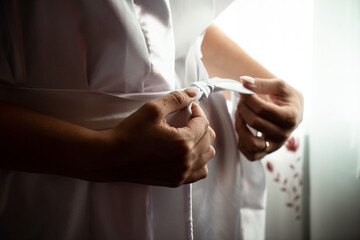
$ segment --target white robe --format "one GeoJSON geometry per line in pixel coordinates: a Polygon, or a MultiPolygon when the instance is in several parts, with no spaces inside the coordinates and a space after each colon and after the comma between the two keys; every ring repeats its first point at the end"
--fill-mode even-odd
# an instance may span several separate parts
{"type": "MultiPolygon", "coordinates": [[[[7,0],[1,3],[1,36],[5,36],[0,44],[0,99],[24,107],[96,130],[112,128],[147,101],[174,89],[187,87],[192,82],[209,80],[200,60],[201,56],[200,47],[203,31],[230,1],[212,0],[152,0],[124,0],[94,1],[80,0],[54,1],[40,0],[35,2],[7,0]]],[[[217,135],[214,146],[218,154],[209,162],[209,176],[204,180],[177,188],[157,187],[123,182],[119,183],[96,183],[59,176],[2,170],[0,174],[0,239],[203,239],[262,239],[264,232],[264,200],[265,192],[264,173],[260,162],[250,163],[238,151],[236,145],[237,138],[223,96],[218,93],[214,93],[200,103],[217,135]]]]}

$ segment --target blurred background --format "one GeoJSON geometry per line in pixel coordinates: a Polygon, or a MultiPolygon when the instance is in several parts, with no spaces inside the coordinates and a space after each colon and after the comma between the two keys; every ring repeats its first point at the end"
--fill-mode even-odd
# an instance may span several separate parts
{"type": "Polygon", "coordinates": [[[360,0],[237,0],[216,20],[216,24],[253,57],[275,74],[300,90],[305,97],[305,110],[303,122],[286,146],[262,160],[266,170],[268,189],[266,239],[327,239],[360,239],[360,29],[360,0]]]}

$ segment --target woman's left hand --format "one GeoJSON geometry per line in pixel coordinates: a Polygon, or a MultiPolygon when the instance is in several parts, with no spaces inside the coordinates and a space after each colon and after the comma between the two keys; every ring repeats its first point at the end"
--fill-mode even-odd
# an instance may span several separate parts
{"type": "Polygon", "coordinates": [[[236,118],[236,130],[239,136],[238,146],[242,153],[250,160],[257,160],[262,158],[267,154],[280,148],[289,137],[292,132],[299,124],[302,120],[303,112],[303,99],[302,94],[282,80],[278,79],[267,79],[255,78],[255,82],[251,83],[247,81],[243,81],[244,86],[258,94],[256,95],[242,95],[237,107],[236,118]],[[256,136],[249,130],[248,125],[255,130],[262,133],[261,136],[256,136]]]}

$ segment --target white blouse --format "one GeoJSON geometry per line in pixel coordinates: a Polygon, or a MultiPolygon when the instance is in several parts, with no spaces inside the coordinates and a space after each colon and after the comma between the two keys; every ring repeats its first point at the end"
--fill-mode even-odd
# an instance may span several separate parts
{"type": "MultiPolygon", "coordinates": [[[[192,82],[209,80],[201,61],[200,47],[204,30],[212,21],[231,1],[211,0],[110,0],[106,1],[66,0],[11,1],[7,0],[1,2],[0,83],[0,99],[14,104],[96,130],[112,128],[147,101],[173,90],[189,86],[192,82]]],[[[264,172],[261,163],[247,161],[236,148],[237,137],[223,97],[220,93],[213,93],[207,98],[203,98],[200,103],[217,135],[214,146],[218,154],[209,163],[209,177],[201,181],[176,188],[158,187],[124,182],[116,183],[96,183],[60,176],[1,170],[0,175],[0,239],[174,239],[262,239],[264,234],[264,201],[265,191],[264,172]]]]}

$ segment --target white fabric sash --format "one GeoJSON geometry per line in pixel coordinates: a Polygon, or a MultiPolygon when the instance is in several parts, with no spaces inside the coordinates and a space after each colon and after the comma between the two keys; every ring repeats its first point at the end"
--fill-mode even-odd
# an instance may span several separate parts
{"type": "MultiPolygon", "coordinates": [[[[0,86],[0,100],[7,102],[35,111],[71,122],[91,129],[98,130],[109,129],[114,127],[132,113],[141,107],[144,103],[169,93],[171,91],[157,92],[131,93],[120,93],[122,94],[108,93],[88,90],[27,88],[0,86]]],[[[229,90],[244,94],[253,94],[253,92],[243,87],[242,83],[229,79],[214,78],[207,81],[194,82],[191,86],[196,87],[200,90],[196,101],[200,100],[204,97],[208,98],[211,93],[225,90],[229,90]]]]}

